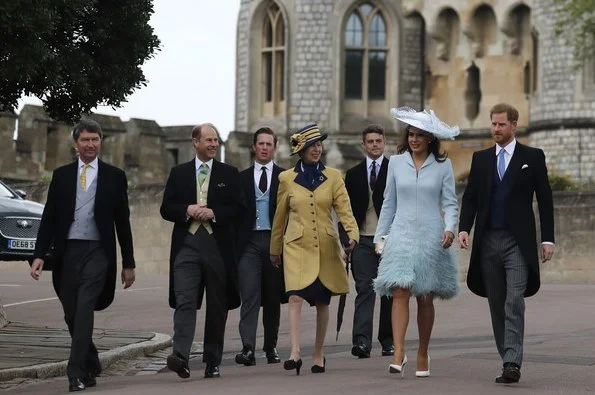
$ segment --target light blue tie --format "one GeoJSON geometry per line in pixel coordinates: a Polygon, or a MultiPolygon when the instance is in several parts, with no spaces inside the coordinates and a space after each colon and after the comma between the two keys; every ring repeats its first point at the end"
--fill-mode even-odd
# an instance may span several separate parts
{"type": "Polygon", "coordinates": [[[497,167],[499,176],[502,181],[503,178],[506,170],[505,161],[505,149],[501,149],[498,155],[498,160],[497,167]]]}

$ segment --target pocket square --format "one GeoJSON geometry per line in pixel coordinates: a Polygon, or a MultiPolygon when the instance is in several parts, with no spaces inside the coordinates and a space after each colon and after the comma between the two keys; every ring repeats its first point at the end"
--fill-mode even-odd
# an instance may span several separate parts
{"type": "Polygon", "coordinates": [[[224,183],[221,183],[217,184],[217,187],[224,187],[227,185],[224,183]]]}
{"type": "Polygon", "coordinates": [[[528,168],[528,165],[526,164],[524,164],[521,169],[523,169],[528,168]]]}

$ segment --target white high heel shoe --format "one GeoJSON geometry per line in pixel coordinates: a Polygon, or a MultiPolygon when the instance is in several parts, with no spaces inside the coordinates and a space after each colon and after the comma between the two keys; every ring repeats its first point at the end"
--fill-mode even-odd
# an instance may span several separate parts
{"type": "Polygon", "coordinates": [[[401,365],[395,364],[390,364],[389,367],[389,371],[391,374],[400,373],[402,378],[404,374],[405,365],[406,365],[408,360],[406,354],[405,354],[401,365]]]}
{"type": "Polygon", "coordinates": [[[420,371],[416,370],[416,377],[422,378],[426,377],[430,377],[430,362],[431,360],[429,355],[428,357],[428,370],[424,371],[420,371]]]}

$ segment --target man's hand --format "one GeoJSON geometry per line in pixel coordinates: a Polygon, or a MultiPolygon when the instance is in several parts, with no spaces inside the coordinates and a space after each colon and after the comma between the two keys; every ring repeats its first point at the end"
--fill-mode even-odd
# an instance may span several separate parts
{"type": "Polygon", "coordinates": [[[441,242],[442,243],[442,247],[445,249],[449,248],[452,244],[454,240],[454,234],[450,231],[445,231],[441,242]]]}
{"type": "Polygon", "coordinates": [[[205,207],[201,207],[198,214],[198,219],[205,221],[212,220],[214,217],[214,213],[212,209],[205,207]]]}
{"type": "Polygon", "coordinates": [[[280,255],[270,255],[270,264],[276,268],[280,268],[279,267],[281,263],[281,259],[280,255]]]}
{"type": "Polygon", "coordinates": [[[197,204],[192,204],[187,207],[187,215],[195,219],[199,219],[199,214],[201,211],[202,206],[201,206],[197,204]]]}
{"type": "Polygon", "coordinates": [[[121,279],[123,286],[124,284],[124,289],[128,288],[134,283],[135,279],[135,269],[133,268],[123,268],[121,274],[121,279]]]}
{"type": "Polygon", "coordinates": [[[357,243],[356,242],[356,241],[351,239],[350,241],[349,239],[349,244],[343,248],[345,249],[344,250],[345,254],[350,255],[357,243]]]}
{"type": "Polygon", "coordinates": [[[541,249],[541,257],[542,263],[543,263],[551,259],[553,255],[554,251],[554,245],[548,244],[542,244],[541,249]]]}
{"type": "Polygon", "coordinates": [[[468,249],[469,247],[469,234],[466,232],[464,231],[459,233],[459,245],[461,249],[468,249]]]}
{"type": "Polygon", "coordinates": [[[40,258],[35,258],[31,266],[31,270],[30,274],[33,279],[38,280],[39,280],[40,277],[42,273],[44,262],[44,260],[40,258]]]}

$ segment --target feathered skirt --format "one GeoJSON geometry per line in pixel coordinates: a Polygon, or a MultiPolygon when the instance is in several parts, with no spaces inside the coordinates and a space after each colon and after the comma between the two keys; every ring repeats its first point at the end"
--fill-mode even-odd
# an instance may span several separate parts
{"type": "Polygon", "coordinates": [[[374,288],[377,294],[384,296],[392,296],[393,289],[398,288],[409,289],[414,297],[432,294],[441,299],[449,299],[455,296],[459,291],[457,258],[453,246],[445,250],[441,244],[444,228],[441,222],[432,224],[426,223],[420,226],[416,221],[397,221],[391,227],[391,232],[387,235],[384,249],[381,255],[377,278],[374,281],[374,288]]]}

